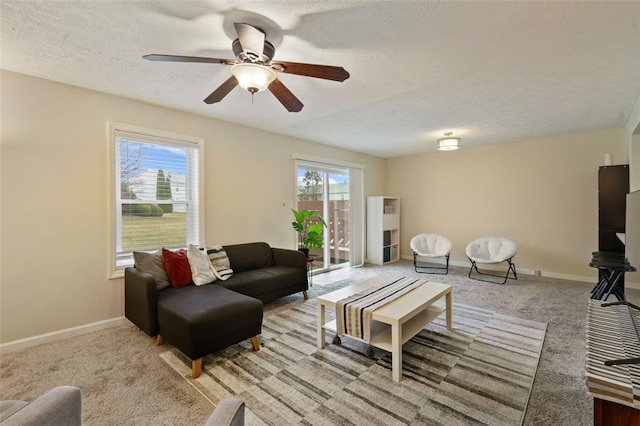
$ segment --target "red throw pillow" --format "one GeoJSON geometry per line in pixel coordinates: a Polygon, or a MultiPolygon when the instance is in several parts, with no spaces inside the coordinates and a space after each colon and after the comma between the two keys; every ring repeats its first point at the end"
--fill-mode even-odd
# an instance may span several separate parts
{"type": "Polygon", "coordinates": [[[173,287],[178,288],[184,287],[192,282],[192,276],[190,266],[188,261],[187,252],[185,249],[181,249],[174,251],[169,250],[165,248],[162,248],[162,260],[164,265],[170,282],[173,287]]]}

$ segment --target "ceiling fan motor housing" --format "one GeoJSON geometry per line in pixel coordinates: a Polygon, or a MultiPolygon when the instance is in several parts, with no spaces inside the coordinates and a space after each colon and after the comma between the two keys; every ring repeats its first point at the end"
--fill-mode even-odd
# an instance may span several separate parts
{"type": "Polygon", "coordinates": [[[257,64],[268,65],[271,61],[275,53],[275,49],[273,45],[265,39],[264,46],[262,55],[260,56],[256,53],[250,50],[244,50],[240,42],[239,37],[232,42],[232,48],[233,52],[237,59],[241,63],[246,62],[259,63],[257,64]]]}

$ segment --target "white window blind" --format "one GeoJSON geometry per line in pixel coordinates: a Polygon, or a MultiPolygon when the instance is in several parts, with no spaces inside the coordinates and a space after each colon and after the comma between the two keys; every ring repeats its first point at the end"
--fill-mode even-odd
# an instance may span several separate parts
{"type": "Polygon", "coordinates": [[[148,129],[132,128],[132,126],[113,124],[112,129],[113,167],[113,189],[112,276],[118,276],[125,267],[133,264],[132,251],[155,251],[161,248],[180,248],[199,243],[201,232],[201,173],[200,169],[202,144],[199,140],[191,137],[164,133],[148,129]]]}

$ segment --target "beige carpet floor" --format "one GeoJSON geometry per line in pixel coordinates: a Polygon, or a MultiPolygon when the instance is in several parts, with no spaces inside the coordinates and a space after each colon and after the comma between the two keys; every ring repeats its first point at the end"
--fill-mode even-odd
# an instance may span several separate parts
{"type": "MultiPolygon", "coordinates": [[[[388,352],[375,349],[369,358],[366,354],[367,345],[359,341],[343,336],[341,345],[332,343],[333,332],[327,338],[325,350],[317,350],[316,300],[312,297],[303,303],[290,302],[291,308],[278,312],[268,312],[264,317],[260,351],[253,351],[250,344],[245,341],[204,357],[202,375],[196,379],[191,379],[191,361],[172,347],[161,357],[195,388],[216,404],[223,398],[235,395],[246,403],[245,418],[247,426],[283,425],[332,426],[363,425],[372,426],[474,425],[518,426],[523,421],[545,334],[546,324],[505,315],[457,303],[453,304],[453,331],[447,331],[445,316],[438,317],[419,333],[403,345],[403,381],[391,381],[391,357],[388,352]]],[[[333,310],[327,310],[327,320],[334,319],[333,310]]],[[[444,303],[439,300],[436,305],[443,307],[444,303]]]]}
{"type": "MultiPolygon", "coordinates": [[[[204,422],[214,407],[159,357],[168,348],[154,346],[153,339],[129,324],[76,337],[0,356],[0,399],[31,399],[54,386],[66,384],[78,386],[83,390],[83,420],[86,425],[198,425],[204,422]]],[[[584,380],[586,313],[589,294],[593,284],[521,275],[517,281],[511,281],[506,285],[483,283],[467,279],[467,268],[454,267],[448,276],[429,276],[432,280],[452,284],[454,288],[454,301],[516,317],[548,323],[546,338],[524,421],[524,425],[587,425],[592,423],[592,400],[586,392],[584,380]]],[[[382,273],[417,277],[410,262],[402,261],[392,265],[363,267],[315,276],[310,294],[320,294],[328,289],[324,285],[363,279],[382,273]]],[[[300,299],[301,295],[292,295],[266,306],[266,310],[286,309],[288,303],[300,299]]],[[[631,302],[640,303],[640,290],[628,290],[627,295],[631,302]]]]}

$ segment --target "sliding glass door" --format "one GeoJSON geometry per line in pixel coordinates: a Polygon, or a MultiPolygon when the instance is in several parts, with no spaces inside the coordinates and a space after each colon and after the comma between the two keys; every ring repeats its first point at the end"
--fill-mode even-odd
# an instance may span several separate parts
{"type": "Polygon", "coordinates": [[[349,169],[345,168],[307,163],[300,161],[297,167],[297,198],[298,210],[310,210],[318,212],[325,220],[328,227],[324,229],[323,238],[323,248],[311,250],[310,254],[314,256],[313,269],[317,272],[332,269],[349,265],[349,251],[350,241],[349,222],[350,198],[349,169]]]}

